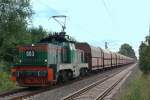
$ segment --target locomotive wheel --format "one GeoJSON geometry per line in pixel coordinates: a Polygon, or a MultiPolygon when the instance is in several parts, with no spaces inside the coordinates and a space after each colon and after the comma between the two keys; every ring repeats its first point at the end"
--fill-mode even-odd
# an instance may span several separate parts
{"type": "Polygon", "coordinates": [[[58,83],[62,83],[67,81],[67,72],[65,71],[60,71],[59,75],[57,81],[58,79],[58,83]]]}
{"type": "Polygon", "coordinates": [[[67,76],[68,80],[72,80],[73,78],[73,73],[71,71],[67,71],[67,76]]]}

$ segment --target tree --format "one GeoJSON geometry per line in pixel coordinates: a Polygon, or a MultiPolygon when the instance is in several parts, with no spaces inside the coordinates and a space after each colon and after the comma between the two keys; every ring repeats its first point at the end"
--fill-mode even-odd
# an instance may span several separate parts
{"type": "Polygon", "coordinates": [[[16,52],[17,52],[16,46],[19,44],[23,44],[26,43],[31,42],[30,39],[27,38],[31,36],[28,34],[27,33],[27,27],[28,23],[30,20],[33,13],[32,8],[31,10],[30,0],[0,0],[0,36],[0,62],[3,61],[9,62],[9,63],[13,62],[13,57],[16,56],[16,52]]]}
{"type": "Polygon", "coordinates": [[[144,74],[149,74],[150,72],[150,47],[147,43],[146,44],[147,40],[144,42],[142,42],[139,48],[139,66],[141,70],[144,74]]]}
{"type": "Polygon", "coordinates": [[[119,50],[119,53],[129,57],[136,58],[134,50],[133,51],[132,46],[128,45],[130,44],[125,43],[122,45],[121,46],[119,50]]]}
{"type": "Polygon", "coordinates": [[[31,35],[31,39],[32,43],[36,43],[37,42],[43,38],[47,36],[47,34],[46,30],[44,30],[42,26],[37,27],[39,28],[33,27],[28,29],[28,33],[31,35]]]}

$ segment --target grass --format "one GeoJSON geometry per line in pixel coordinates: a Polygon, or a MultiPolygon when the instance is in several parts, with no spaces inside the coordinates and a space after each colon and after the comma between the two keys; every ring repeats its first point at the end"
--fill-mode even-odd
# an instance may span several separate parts
{"type": "Polygon", "coordinates": [[[150,75],[145,75],[141,73],[143,72],[140,72],[137,78],[131,82],[131,84],[128,88],[124,90],[120,98],[122,100],[150,100],[150,75]]]}
{"type": "Polygon", "coordinates": [[[5,72],[0,72],[0,93],[3,92],[11,90],[15,88],[16,88],[16,84],[10,80],[10,74],[9,74],[5,72]]]}

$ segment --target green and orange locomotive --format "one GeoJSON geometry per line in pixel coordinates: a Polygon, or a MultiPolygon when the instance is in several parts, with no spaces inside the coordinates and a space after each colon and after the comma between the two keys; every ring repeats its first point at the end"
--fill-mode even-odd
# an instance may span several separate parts
{"type": "Polygon", "coordinates": [[[62,32],[58,33],[53,34],[55,35],[50,35],[47,37],[41,40],[37,43],[29,45],[20,46],[19,49],[19,63],[14,65],[12,69],[12,77],[11,79],[17,82],[19,86],[28,86],[26,87],[33,86],[47,86],[51,84],[53,84],[60,81],[63,82],[79,76],[80,74],[85,75],[88,69],[88,64],[84,62],[84,54],[83,50],[76,49],[75,45],[75,41],[72,39],[67,35],[65,35],[65,32],[62,32]]]}
{"type": "Polygon", "coordinates": [[[121,54],[112,52],[108,50],[105,50],[99,47],[95,47],[88,44],[89,43],[81,42],[76,42],[63,32],[59,32],[61,33],[50,35],[37,43],[29,45],[20,46],[19,49],[19,63],[14,65],[12,69],[12,80],[16,81],[17,82],[19,86],[33,87],[34,86],[48,86],[57,82],[64,82],[80,76],[85,76],[91,72],[106,69],[114,68],[120,66],[126,65],[135,62],[135,59],[122,55],[121,54]]]}

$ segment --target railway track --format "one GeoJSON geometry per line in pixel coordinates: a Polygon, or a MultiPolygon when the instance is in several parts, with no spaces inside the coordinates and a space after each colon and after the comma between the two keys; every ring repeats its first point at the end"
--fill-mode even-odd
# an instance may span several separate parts
{"type": "Polygon", "coordinates": [[[2,93],[0,94],[0,98],[3,97],[16,93],[21,92],[26,90],[26,88],[18,88],[16,89],[2,93]]]}
{"type": "Polygon", "coordinates": [[[24,88],[26,89],[20,89],[8,92],[0,95],[0,100],[21,100],[23,98],[29,97],[35,94],[39,93],[43,91],[45,91],[45,89],[36,89],[32,90],[34,89],[24,88]]]}
{"type": "Polygon", "coordinates": [[[62,100],[103,100],[117,85],[125,78],[127,78],[131,72],[131,70],[135,65],[135,64],[133,65],[127,69],[119,72],[110,76],[107,77],[88,86],[82,89],[63,98],[62,100]]]}

